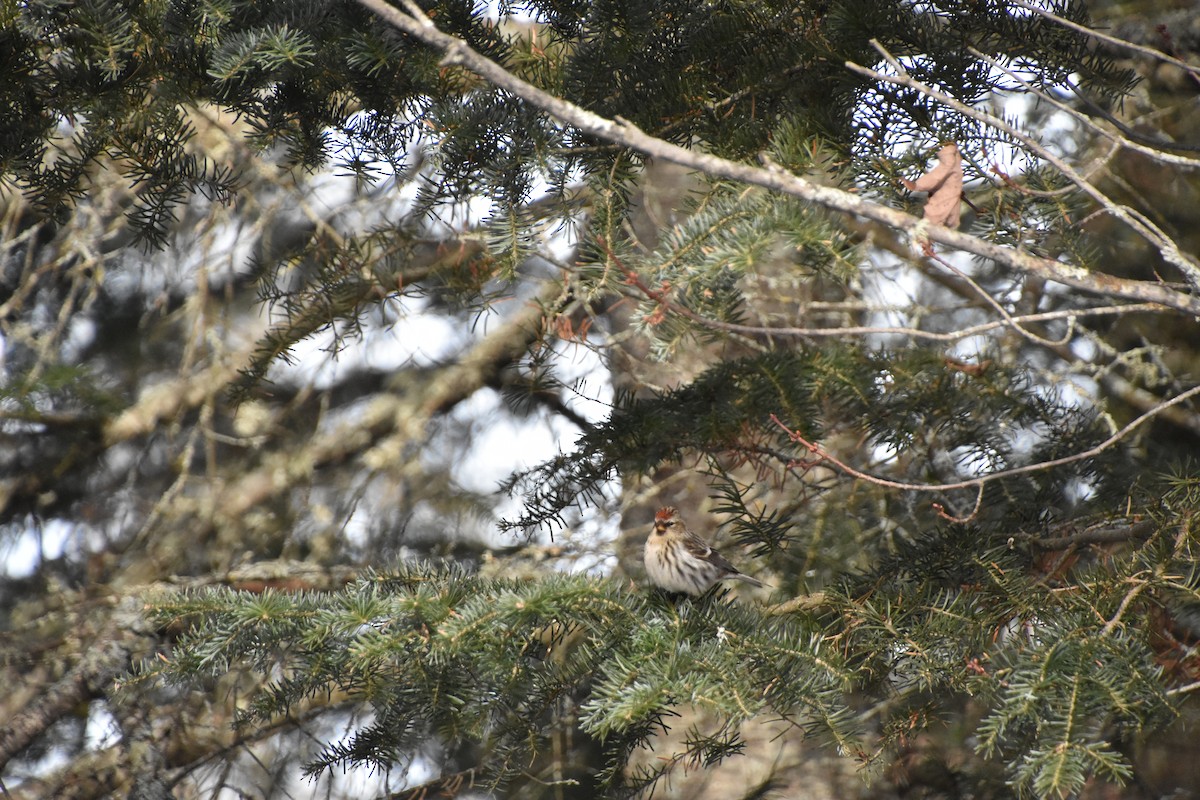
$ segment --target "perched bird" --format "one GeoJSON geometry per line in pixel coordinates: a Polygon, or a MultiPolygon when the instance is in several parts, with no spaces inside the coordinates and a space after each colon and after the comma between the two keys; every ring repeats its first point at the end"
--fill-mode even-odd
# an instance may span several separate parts
{"type": "Polygon", "coordinates": [[[698,597],[722,579],[737,579],[758,586],[764,586],[761,582],[740,572],[726,559],[687,527],[675,508],[663,507],[655,515],[654,527],[645,545],[644,561],[649,579],[658,588],[672,592],[681,592],[698,597]]]}

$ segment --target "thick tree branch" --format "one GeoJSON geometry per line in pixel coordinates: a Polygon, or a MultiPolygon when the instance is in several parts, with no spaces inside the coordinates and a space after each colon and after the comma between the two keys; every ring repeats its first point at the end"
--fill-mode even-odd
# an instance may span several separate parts
{"type": "Polygon", "coordinates": [[[81,663],[72,669],[61,679],[39,695],[37,699],[5,723],[5,731],[0,736],[0,772],[8,762],[26,748],[52,725],[91,694],[88,666],[81,663]]]}
{"type": "Polygon", "coordinates": [[[25,749],[54,723],[82,702],[94,696],[101,696],[109,690],[117,676],[128,670],[134,654],[147,650],[154,640],[141,611],[141,605],[136,598],[126,597],[117,605],[108,621],[95,636],[95,644],[81,652],[79,660],[59,681],[39,696],[37,700],[7,720],[0,738],[0,773],[12,758],[25,749]]]}
{"type": "Polygon", "coordinates": [[[1042,537],[1031,535],[1022,535],[1021,538],[1042,549],[1051,550],[1061,550],[1075,545],[1096,544],[1111,544],[1145,539],[1153,534],[1157,526],[1153,520],[1143,520],[1139,522],[1123,525],[1098,526],[1067,534],[1049,537],[1042,537]]]}
{"type": "Polygon", "coordinates": [[[498,381],[502,371],[518,361],[538,339],[546,335],[544,317],[561,310],[571,300],[560,283],[547,283],[535,302],[529,303],[455,362],[432,372],[414,393],[383,394],[375,398],[356,419],[324,435],[313,438],[303,450],[273,453],[264,458],[261,468],[237,476],[236,481],[211,492],[197,503],[200,513],[216,523],[223,520],[236,521],[248,511],[311,477],[315,470],[361,455],[370,467],[399,462],[405,458],[405,448],[424,439],[430,420],[477,391],[498,381]]]}
{"type": "Polygon", "coordinates": [[[466,43],[437,29],[414,2],[404,0],[408,14],[380,0],[357,0],[361,4],[407,34],[444,52],[443,64],[463,66],[495,85],[590,135],[634,149],[638,152],[708,174],[784,193],[836,211],[858,215],[910,233],[919,232],[924,238],[983,257],[1032,275],[1097,294],[1163,305],[1200,317],[1200,298],[1156,283],[1123,279],[987,242],[971,235],[936,225],[925,224],[913,216],[832,187],[818,185],[778,168],[760,168],[685,149],[648,135],[632,123],[620,118],[609,120],[541,90],[515,77],[501,66],[471,49],[466,43]]]}

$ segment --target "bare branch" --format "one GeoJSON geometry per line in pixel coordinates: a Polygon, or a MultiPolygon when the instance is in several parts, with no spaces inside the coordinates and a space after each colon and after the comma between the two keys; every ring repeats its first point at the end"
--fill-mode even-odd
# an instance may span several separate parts
{"type": "Polygon", "coordinates": [[[1073,318],[1068,319],[1069,324],[1067,332],[1057,341],[1053,341],[1038,335],[1022,327],[1003,306],[1000,302],[996,300],[972,278],[946,260],[935,254],[930,257],[955,275],[975,292],[977,296],[1000,315],[1003,323],[1023,337],[1036,344],[1051,347],[1065,344],[1070,341],[1073,333],[1073,318]]]}
{"type": "Polygon", "coordinates": [[[1166,692],[1167,696],[1178,696],[1190,693],[1200,689],[1200,681],[1196,681],[1185,685],[1171,689],[1166,692]]]}
{"type": "Polygon", "coordinates": [[[376,397],[353,422],[311,440],[303,450],[272,453],[264,457],[262,467],[240,476],[234,484],[211,491],[196,507],[213,520],[236,520],[251,509],[304,481],[317,469],[360,456],[370,465],[402,458],[404,447],[424,438],[429,420],[484,387],[496,382],[502,370],[517,361],[534,341],[547,334],[543,324],[547,314],[562,310],[571,301],[568,290],[556,281],[545,285],[537,299],[513,314],[500,329],[483,339],[455,362],[433,372],[414,396],[387,394],[376,397]]]}
{"type": "MultiPolygon", "coordinates": [[[[924,224],[913,216],[832,187],[821,186],[780,169],[761,168],[682,148],[649,135],[625,119],[609,120],[541,90],[509,73],[503,67],[471,49],[466,43],[437,29],[414,3],[406,2],[407,14],[381,0],[357,0],[396,28],[444,52],[443,64],[464,66],[494,85],[534,105],[559,120],[606,141],[615,142],[645,154],[704,173],[781,192],[836,211],[858,215],[910,233],[918,229],[928,239],[1058,283],[1102,295],[1155,303],[1200,316],[1200,298],[1156,283],[1118,278],[987,242],[971,235],[932,224],[924,224]]],[[[865,69],[848,63],[849,69],[865,69]]]]}
{"type": "MultiPolygon", "coordinates": [[[[1123,147],[1133,150],[1152,159],[1190,169],[1200,169],[1200,159],[1191,158],[1161,151],[1129,138],[1134,133],[1110,115],[1105,115],[1106,119],[1121,130],[1120,136],[1099,125],[1091,118],[1033,85],[1012,70],[973,47],[968,47],[968,51],[973,55],[1020,84],[1024,90],[1044,100],[1096,133],[1123,147]]],[[[1075,90],[1074,84],[1067,83],[1075,90]]]]}
{"type": "Polygon", "coordinates": [[[888,75],[848,61],[847,66],[851,71],[873,79],[916,90],[956,111],[979,121],[1014,138],[1038,156],[1051,164],[1103,208],[1137,232],[1157,249],[1165,260],[1178,268],[1192,287],[1200,288],[1200,266],[1182,252],[1171,238],[1141,213],[1113,201],[1071,166],[1031,137],[991,114],[977,110],[936,89],[912,78],[896,58],[873,39],[872,44],[896,71],[897,75],[888,75]]]}
{"type": "Polygon", "coordinates": [[[200,405],[226,388],[248,361],[251,350],[247,348],[243,352],[225,360],[219,361],[200,371],[149,389],[136,402],[108,421],[103,428],[104,445],[110,446],[153,432],[161,422],[200,405]]]}
{"type": "Polygon", "coordinates": [[[1014,5],[1037,14],[1056,23],[1075,31],[1120,48],[1140,53],[1176,66],[1200,78],[1200,68],[1158,50],[1121,39],[1079,24],[1023,0],[1010,0],[1014,5]]]}
{"type": "Polygon", "coordinates": [[[1060,550],[1077,545],[1094,544],[1111,544],[1129,541],[1135,539],[1145,539],[1153,533],[1157,524],[1151,520],[1143,520],[1139,522],[1127,525],[1111,525],[1094,527],[1061,536],[1047,537],[1039,537],[1023,533],[1018,537],[1042,549],[1049,550],[1060,550]]]}
{"type": "MultiPolygon", "coordinates": [[[[1156,407],[1162,400],[1159,396],[1135,385],[1125,378],[1111,371],[1102,371],[1097,378],[1106,390],[1122,401],[1142,411],[1146,411],[1156,407]]],[[[1180,408],[1170,408],[1162,413],[1163,418],[1191,433],[1200,438],[1200,419],[1196,414],[1180,408]]]]}

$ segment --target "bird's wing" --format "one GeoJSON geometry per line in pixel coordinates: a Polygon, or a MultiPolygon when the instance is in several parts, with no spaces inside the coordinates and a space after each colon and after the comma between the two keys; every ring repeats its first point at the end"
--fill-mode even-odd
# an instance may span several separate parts
{"type": "Polygon", "coordinates": [[[722,571],[730,573],[737,573],[738,571],[724,556],[693,533],[689,532],[684,538],[684,543],[689,552],[697,558],[707,561],[718,567],[722,571]]]}

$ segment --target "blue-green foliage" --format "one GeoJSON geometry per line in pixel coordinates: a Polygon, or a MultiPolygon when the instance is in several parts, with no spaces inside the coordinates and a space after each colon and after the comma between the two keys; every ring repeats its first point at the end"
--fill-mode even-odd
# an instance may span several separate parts
{"type": "Polygon", "coordinates": [[[204,676],[220,678],[236,666],[270,678],[249,698],[241,724],[262,724],[312,698],[335,693],[374,712],[370,723],[330,746],[307,767],[311,773],[351,766],[387,767],[404,762],[432,737],[450,747],[472,742],[485,754],[479,771],[497,786],[522,773],[566,715],[600,742],[609,764],[602,780],[609,790],[618,791],[625,779],[622,768],[629,753],[670,720],[677,706],[694,706],[728,721],[728,725],[773,708],[843,742],[856,735],[842,697],[850,684],[839,653],[801,619],[770,619],[718,597],[681,605],[625,587],[612,580],[555,574],[534,582],[484,580],[450,568],[414,565],[361,580],[339,592],[320,594],[249,593],[220,590],[155,600],[157,620],[186,627],[167,664],[149,664],[147,675],[183,684],[204,676]]]}

